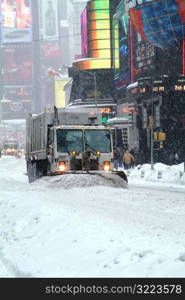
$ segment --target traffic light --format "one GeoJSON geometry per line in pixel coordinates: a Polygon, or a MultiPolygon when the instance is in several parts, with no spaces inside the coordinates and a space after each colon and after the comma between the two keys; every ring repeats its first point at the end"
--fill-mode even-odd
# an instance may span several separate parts
{"type": "Polygon", "coordinates": [[[105,124],[107,122],[108,118],[108,113],[103,112],[102,115],[102,124],[105,124]]]}
{"type": "Polygon", "coordinates": [[[129,124],[131,124],[132,126],[133,122],[133,112],[131,109],[128,114],[128,120],[129,124]]]}
{"type": "Polygon", "coordinates": [[[101,109],[102,115],[102,124],[105,124],[109,118],[109,114],[111,110],[110,109],[109,107],[105,107],[101,109]]]}
{"type": "Polygon", "coordinates": [[[156,142],[158,139],[158,132],[153,132],[153,138],[156,142]]]}
{"type": "Polygon", "coordinates": [[[166,140],[166,133],[162,132],[154,132],[153,135],[154,140],[156,141],[160,141],[161,142],[166,140]]]}
{"type": "Polygon", "coordinates": [[[161,141],[165,141],[166,139],[166,134],[163,132],[159,132],[158,135],[158,140],[161,141]]]}

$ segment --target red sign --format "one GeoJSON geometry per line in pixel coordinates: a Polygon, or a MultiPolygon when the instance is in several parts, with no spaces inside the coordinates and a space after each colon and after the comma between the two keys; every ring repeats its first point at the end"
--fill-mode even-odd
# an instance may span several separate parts
{"type": "Polygon", "coordinates": [[[59,42],[50,42],[42,44],[41,49],[41,56],[45,58],[50,58],[61,57],[61,53],[59,44],[57,43],[59,42]]]}

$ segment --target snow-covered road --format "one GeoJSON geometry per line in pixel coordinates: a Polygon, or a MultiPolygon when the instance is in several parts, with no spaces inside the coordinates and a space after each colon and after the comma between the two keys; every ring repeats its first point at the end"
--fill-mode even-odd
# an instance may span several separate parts
{"type": "Polygon", "coordinates": [[[138,186],[138,179],[135,175],[130,177],[128,189],[117,188],[105,186],[76,187],[72,189],[66,189],[61,186],[60,178],[43,178],[31,184],[28,183],[25,173],[25,160],[11,157],[1,157],[0,162],[0,242],[0,277],[111,277],[185,277],[185,190],[183,186],[175,190],[174,186],[165,190],[161,186],[149,188],[149,184],[142,183],[145,187],[138,186]]]}

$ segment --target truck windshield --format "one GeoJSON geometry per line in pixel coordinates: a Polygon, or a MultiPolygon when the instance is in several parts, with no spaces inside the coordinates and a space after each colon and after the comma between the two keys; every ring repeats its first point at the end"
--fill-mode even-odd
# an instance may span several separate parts
{"type": "Polygon", "coordinates": [[[83,135],[82,130],[74,129],[57,129],[57,151],[60,152],[67,152],[78,151],[82,152],[83,150],[83,135]]]}
{"type": "Polygon", "coordinates": [[[111,144],[110,131],[101,129],[103,130],[92,129],[94,130],[89,129],[84,131],[85,137],[85,150],[87,151],[98,152],[107,153],[111,152],[111,144]]]}

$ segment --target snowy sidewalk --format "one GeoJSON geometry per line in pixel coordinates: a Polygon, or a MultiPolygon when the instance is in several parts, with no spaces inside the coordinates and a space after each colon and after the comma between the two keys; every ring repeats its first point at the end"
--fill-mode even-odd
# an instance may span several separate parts
{"type": "Polygon", "coordinates": [[[151,165],[149,164],[140,165],[135,167],[128,170],[125,170],[121,168],[119,169],[124,171],[127,174],[128,178],[129,185],[134,185],[149,187],[171,188],[181,190],[185,190],[185,180],[184,163],[182,163],[178,165],[174,165],[170,166],[160,163],[156,163],[154,166],[154,170],[151,169],[151,165]]]}

